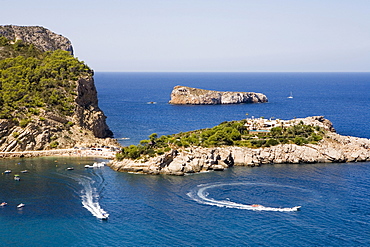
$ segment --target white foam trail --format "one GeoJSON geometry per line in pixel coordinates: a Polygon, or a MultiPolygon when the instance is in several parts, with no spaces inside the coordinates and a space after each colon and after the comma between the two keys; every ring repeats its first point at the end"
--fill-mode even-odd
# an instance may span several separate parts
{"type": "Polygon", "coordinates": [[[92,213],[92,215],[100,219],[103,219],[108,217],[109,215],[106,211],[102,209],[99,203],[99,195],[97,192],[96,188],[92,187],[93,182],[88,179],[84,178],[79,181],[81,185],[85,188],[81,191],[82,204],[84,208],[85,208],[92,213]]]}
{"type": "Polygon", "coordinates": [[[299,211],[301,206],[297,206],[290,208],[284,208],[268,207],[260,205],[251,205],[243,204],[232,202],[228,197],[226,201],[220,200],[216,200],[212,198],[208,198],[209,194],[207,190],[212,188],[233,185],[266,185],[268,184],[256,183],[233,183],[229,184],[206,184],[198,185],[199,189],[195,192],[191,192],[187,194],[188,196],[199,203],[209,205],[220,207],[232,208],[248,210],[259,211],[273,211],[286,212],[299,211]]]}

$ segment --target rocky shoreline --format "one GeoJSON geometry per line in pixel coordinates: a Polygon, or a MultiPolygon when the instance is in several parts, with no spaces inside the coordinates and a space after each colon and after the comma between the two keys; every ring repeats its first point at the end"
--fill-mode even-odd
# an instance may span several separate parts
{"type": "MultiPolygon", "coordinates": [[[[282,144],[275,146],[254,149],[245,147],[228,146],[211,148],[195,147],[184,148],[170,151],[160,156],[154,157],[145,161],[125,159],[121,161],[114,160],[108,164],[113,170],[121,172],[131,172],[158,175],[156,174],[184,175],[188,173],[195,173],[212,170],[216,171],[220,171],[233,166],[258,166],[266,164],[282,164],[327,163],[360,162],[370,161],[370,139],[347,136],[342,136],[336,133],[328,131],[324,139],[317,144],[295,145],[297,144],[282,144]]],[[[331,125],[330,121],[324,120],[329,130],[331,125]]],[[[311,121],[315,118],[305,118],[311,121]]]]}
{"type": "Polygon", "coordinates": [[[32,151],[10,152],[0,152],[0,159],[23,158],[43,157],[50,156],[54,156],[75,157],[92,157],[110,159],[114,159],[115,157],[116,152],[114,151],[102,150],[103,151],[93,150],[80,150],[72,148],[68,149],[58,149],[52,150],[32,151]]]}

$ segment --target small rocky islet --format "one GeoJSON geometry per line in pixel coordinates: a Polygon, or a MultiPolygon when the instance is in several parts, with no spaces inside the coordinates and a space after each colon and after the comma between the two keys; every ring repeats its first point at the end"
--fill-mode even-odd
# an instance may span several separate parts
{"type": "Polygon", "coordinates": [[[263,103],[268,102],[267,96],[261,93],[247,92],[226,92],[202,89],[183,86],[175,86],[171,93],[171,99],[169,102],[170,104],[179,105],[205,105],[228,104],[255,103],[263,103]]]}

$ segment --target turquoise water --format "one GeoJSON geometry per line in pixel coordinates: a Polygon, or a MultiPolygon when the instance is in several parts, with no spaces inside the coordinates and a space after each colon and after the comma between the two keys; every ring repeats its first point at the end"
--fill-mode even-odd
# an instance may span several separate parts
{"type": "MultiPolygon", "coordinates": [[[[211,172],[180,177],[139,175],[112,171],[108,166],[98,169],[85,169],[84,165],[97,160],[88,158],[45,158],[0,160],[0,172],[10,168],[14,173],[0,176],[0,201],[7,201],[8,205],[0,209],[0,246],[234,246],[369,246],[370,242],[370,192],[369,163],[335,164],[269,165],[254,168],[234,167],[223,172],[211,172]],[[303,210],[296,212],[251,211],[239,206],[257,204],[277,208],[301,205],[303,210]],[[95,215],[104,210],[111,215],[108,221],[101,221],[95,215]],[[20,174],[21,181],[14,181],[13,177],[16,173],[20,174]],[[16,205],[22,202],[27,205],[22,209],[17,209],[16,205]],[[24,169],[30,170],[27,174],[18,173],[24,169]],[[69,171],[65,169],[72,166],[75,170],[69,171]]],[[[275,117],[285,119],[315,115],[324,115],[331,120],[339,133],[370,138],[370,130],[366,126],[370,115],[369,73],[351,74],[313,74],[297,73],[291,74],[187,73],[96,73],[96,82],[99,94],[100,105],[108,117],[108,122],[117,138],[127,137],[131,139],[120,141],[124,144],[136,143],[155,131],[160,135],[212,126],[226,120],[242,119],[247,112],[251,116],[275,117]],[[249,91],[264,92],[271,101],[267,104],[219,106],[172,106],[167,104],[172,87],[178,84],[220,90],[249,91]],[[291,90],[295,99],[287,99],[291,90]],[[152,100],[157,104],[146,104],[152,100]]]]}

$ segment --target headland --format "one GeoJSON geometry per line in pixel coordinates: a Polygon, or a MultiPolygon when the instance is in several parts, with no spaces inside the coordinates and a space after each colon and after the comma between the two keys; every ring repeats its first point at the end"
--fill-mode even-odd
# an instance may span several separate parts
{"type": "MultiPolygon", "coordinates": [[[[269,164],[286,164],[359,162],[370,161],[370,139],[360,138],[336,134],[331,122],[321,116],[287,120],[248,119],[242,122],[243,126],[234,124],[239,130],[240,136],[234,131],[230,129],[230,134],[223,139],[221,135],[214,132],[214,136],[202,141],[207,143],[206,145],[198,144],[189,145],[179,144],[183,140],[189,140],[188,136],[199,138],[195,132],[183,137],[175,136],[175,142],[155,155],[150,150],[149,154],[127,158],[131,155],[130,150],[137,152],[141,149],[135,149],[131,147],[124,149],[125,158],[113,161],[109,164],[112,169],[123,172],[131,172],[147,174],[159,174],[182,175],[207,171],[221,171],[235,165],[252,167],[269,164]],[[213,138],[217,139],[218,143],[224,143],[221,145],[212,145],[213,138]],[[266,130],[259,133],[252,130],[266,130]],[[234,136],[235,141],[228,136],[234,136]],[[227,143],[227,139],[232,142],[227,143]]],[[[160,144],[160,138],[156,139],[152,136],[151,145],[156,142],[160,144]]],[[[203,130],[200,135],[204,137],[212,130],[203,130]]],[[[164,141],[171,142],[171,136],[164,141]]],[[[146,146],[150,142],[142,142],[146,146]]],[[[222,126],[223,130],[230,127],[222,126]]]]}

